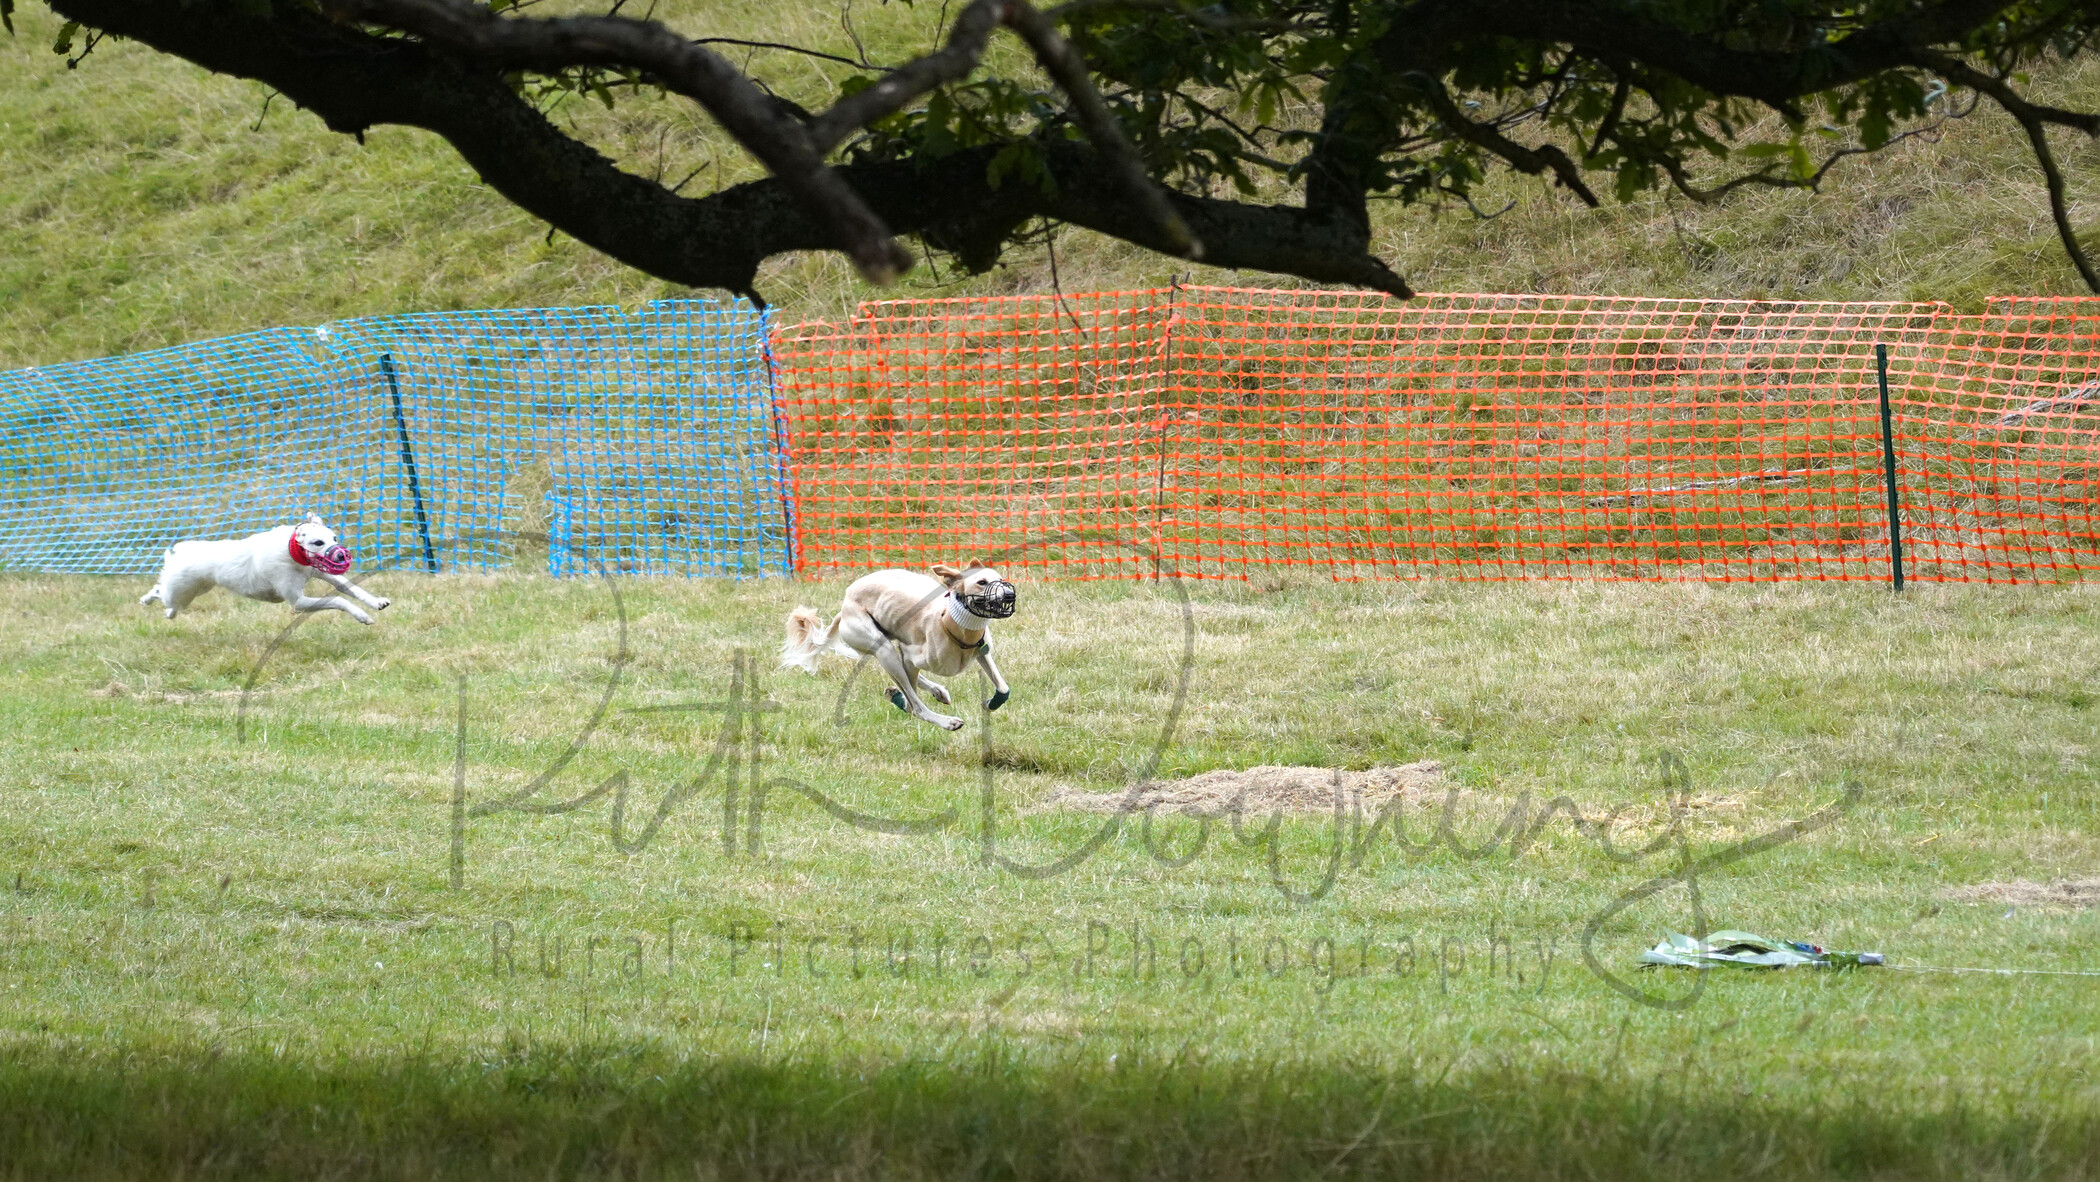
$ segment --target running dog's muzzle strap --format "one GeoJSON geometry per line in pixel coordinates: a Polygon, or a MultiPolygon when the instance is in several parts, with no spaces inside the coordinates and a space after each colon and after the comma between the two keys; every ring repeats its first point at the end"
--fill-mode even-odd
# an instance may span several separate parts
{"type": "Polygon", "coordinates": [[[957,626],[969,630],[981,630],[988,626],[990,619],[973,614],[964,606],[960,597],[950,593],[946,607],[947,615],[957,626]]]}
{"type": "Polygon", "coordinates": [[[339,543],[329,547],[322,555],[309,555],[301,544],[295,532],[288,542],[288,553],[296,564],[316,568],[333,575],[344,574],[352,564],[352,556],[348,549],[339,543]]]}

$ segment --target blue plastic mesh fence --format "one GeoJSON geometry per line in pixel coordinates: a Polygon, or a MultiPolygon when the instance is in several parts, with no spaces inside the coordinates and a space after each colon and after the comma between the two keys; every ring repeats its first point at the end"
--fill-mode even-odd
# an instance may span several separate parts
{"type": "Polygon", "coordinates": [[[346,388],[380,412],[369,424],[363,482],[371,509],[367,543],[392,565],[488,570],[544,548],[549,571],[563,575],[597,563],[615,573],[742,576],[790,570],[782,453],[777,445],[762,316],[747,306],[680,301],[651,304],[633,315],[612,307],[420,314],[344,322],[331,328],[346,388]]]}
{"type": "Polygon", "coordinates": [[[481,311],[370,318],[311,329],[283,329],[152,353],[0,375],[0,563],[23,569],[132,574],[152,570],[166,544],[187,537],[236,536],[319,511],[360,555],[360,564],[449,571],[544,563],[550,572],[747,576],[791,570],[783,456],[773,406],[764,317],[748,305],[666,300],[630,314],[616,308],[481,311]]]}
{"type": "Polygon", "coordinates": [[[310,330],[278,329],[121,357],[0,373],[0,566],[47,571],[136,574],[156,572],[164,549],[183,538],[241,536],[314,513],[354,529],[359,505],[354,423],[359,415],[332,380],[329,357],[310,330]]]}

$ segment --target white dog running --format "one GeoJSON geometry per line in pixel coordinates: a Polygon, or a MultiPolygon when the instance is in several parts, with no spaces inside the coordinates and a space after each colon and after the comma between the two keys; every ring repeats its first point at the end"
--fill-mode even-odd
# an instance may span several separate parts
{"type": "Polygon", "coordinates": [[[933,712],[920,698],[921,691],[945,705],[953,701],[946,688],[925,678],[926,671],[945,676],[958,674],[974,659],[991,681],[994,691],[984,708],[995,711],[1009,699],[1009,688],[992,659],[988,623],[1014,614],[1016,589],[995,570],[973,561],[965,571],[940,563],[931,568],[936,578],[904,569],[883,570],[860,578],[847,589],[839,616],[828,627],[814,609],[799,606],[788,616],[781,663],[815,674],[819,658],[827,651],[873,656],[896,684],[888,696],[900,710],[951,731],[963,727],[963,719],[933,712]]]}
{"type": "Polygon", "coordinates": [[[264,602],[286,602],[297,612],[342,611],[367,626],[374,618],[352,601],[339,596],[311,597],[305,593],[308,580],[317,578],[375,610],[387,608],[391,600],[373,596],[343,576],[351,564],[351,554],[318,516],[309,514],[305,522],[233,540],[190,540],[177,543],[166,552],[160,577],[152,589],[140,598],[141,605],[159,601],[170,620],[200,595],[216,586],[264,602]]]}

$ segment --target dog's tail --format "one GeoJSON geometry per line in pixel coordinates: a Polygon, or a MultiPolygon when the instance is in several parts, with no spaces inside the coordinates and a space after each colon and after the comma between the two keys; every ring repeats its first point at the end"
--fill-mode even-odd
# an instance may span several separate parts
{"type": "Polygon", "coordinates": [[[785,640],[780,654],[782,667],[798,667],[813,675],[817,672],[819,658],[833,646],[837,630],[837,620],[827,626],[815,609],[799,605],[786,617],[785,640]]]}

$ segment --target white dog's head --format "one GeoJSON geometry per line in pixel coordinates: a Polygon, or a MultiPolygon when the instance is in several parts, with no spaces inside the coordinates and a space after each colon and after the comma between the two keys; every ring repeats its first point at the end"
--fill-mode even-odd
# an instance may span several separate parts
{"type": "Polygon", "coordinates": [[[930,569],[949,589],[966,612],[983,620],[1011,618],[1016,608],[1018,590],[995,569],[973,559],[962,570],[945,564],[936,564],[930,569]]]}
{"type": "Polygon", "coordinates": [[[289,549],[293,560],[301,565],[313,567],[331,574],[341,574],[348,570],[352,562],[352,555],[339,541],[336,535],[317,515],[309,514],[305,521],[294,527],[289,549]]]}

